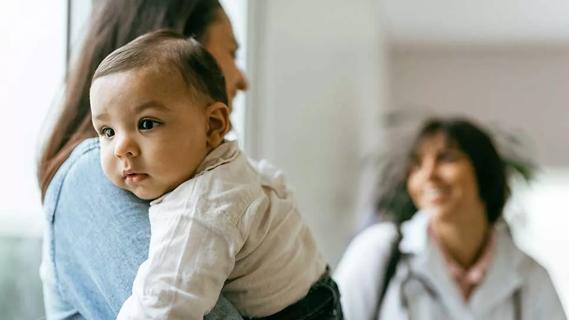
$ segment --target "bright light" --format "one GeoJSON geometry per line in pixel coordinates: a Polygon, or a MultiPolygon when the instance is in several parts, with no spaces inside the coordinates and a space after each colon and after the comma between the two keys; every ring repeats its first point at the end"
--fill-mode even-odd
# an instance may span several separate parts
{"type": "Polygon", "coordinates": [[[27,1],[0,1],[0,10],[2,14],[0,21],[0,33],[3,37],[2,58],[0,62],[0,82],[2,86],[0,93],[0,99],[4,116],[0,138],[0,176],[4,179],[0,185],[0,234],[25,234],[40,235],[42,227],[43,219],[38,186],[36,182],[35,171],[39,133],[49,108],[55,103],[54,99],[62,84],[65,54],[65,30],[66,12],[65,1],[61,0],[51,1],[29,0],[27,1]]]}
{"type": "MultiPolygon", "coordinates": [[[[224,9],[231,20],[236,38],[239,43],[240,47],[238,51],[237,62],[238,66],[243,70],[246,70],[246,58],[247,54],[246,50],[247,46],[247,0],[221,0],[224,9]]],[[[245,97],[243,93],[238,94],[233,104],[233,111],[231,117],[233,128],[233,130],[229,133],[228,138],[239,142],[240,147],[244,149],[245,135],[245,121],[246,117],[245,104],[245,97]]]]}

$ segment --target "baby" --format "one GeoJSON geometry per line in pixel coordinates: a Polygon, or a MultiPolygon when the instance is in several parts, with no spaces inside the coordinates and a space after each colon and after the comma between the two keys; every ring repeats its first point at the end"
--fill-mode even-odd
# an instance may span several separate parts
{"type": "Polygon", "coordinates": [[[326,263],[319,253],[308,227],[302,222],[294,199],[284,183],[282,175],[265,163],[251,163],[235,143],[223,138],[230,128],[228,103],[223,76],[213,57],[194,40],[184,38],[173,32],[162,30],[142,36],[111,53],[98,67],[94,75],[90,93],[93,126],[99,135],[102,167],[106,176],[116,185],[131,192],[141,199],[152,200],[149,212],[151,235],[148,259],[140,266],[133,285],[132,293],[120,310],[118,319],[200,319],[211,310],[222,292],[245,317],[280,319],[342,319],[338,289],[328,274],[326,263]]]}

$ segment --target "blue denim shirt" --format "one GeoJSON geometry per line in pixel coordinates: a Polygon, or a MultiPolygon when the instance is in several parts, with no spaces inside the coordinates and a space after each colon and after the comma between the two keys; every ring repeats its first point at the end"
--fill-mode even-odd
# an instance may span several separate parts
{"type": "MultiPolygon", "coordinates": [[[[123,303],[131,293],[132,284],[139,266],[147,258],[150,235],[150,226],[148,218],[148,202],[139,199],[130,193],[116,187],[107,180],[100,165],[98,140],[94,138],[82,142],[60,168],[50,183],[44,201],[44,209],[47,221],[44,236],[44,247],[41,271],[47,319],[115,319],[123,303]]],[[[218,303],[206,319],[242,319],[234,308],[225,298],[220,296],[218,303]]]]}

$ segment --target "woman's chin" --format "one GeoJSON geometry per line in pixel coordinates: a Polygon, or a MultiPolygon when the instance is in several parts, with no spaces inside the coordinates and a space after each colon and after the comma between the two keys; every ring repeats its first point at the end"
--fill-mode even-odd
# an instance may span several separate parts
{"type": "Polygon", "coordinates": [[[448,220],[453,218],[453,210],[450,209],[449,206],[442,205],[439,205],[435,206],[430,206],[423,209],[428,214],[434,219],[439,220],[448,220]]]}

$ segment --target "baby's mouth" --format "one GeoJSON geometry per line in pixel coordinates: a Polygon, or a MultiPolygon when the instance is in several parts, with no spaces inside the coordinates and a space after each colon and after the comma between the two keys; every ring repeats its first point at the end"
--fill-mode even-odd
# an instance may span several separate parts
{"type": "Polygon", "coordinates": [[[122,177],[127,183],[136,183],[141,181],[147,178],[148,174],[137,172],[133,170],[123,170],[122,177]]]}

